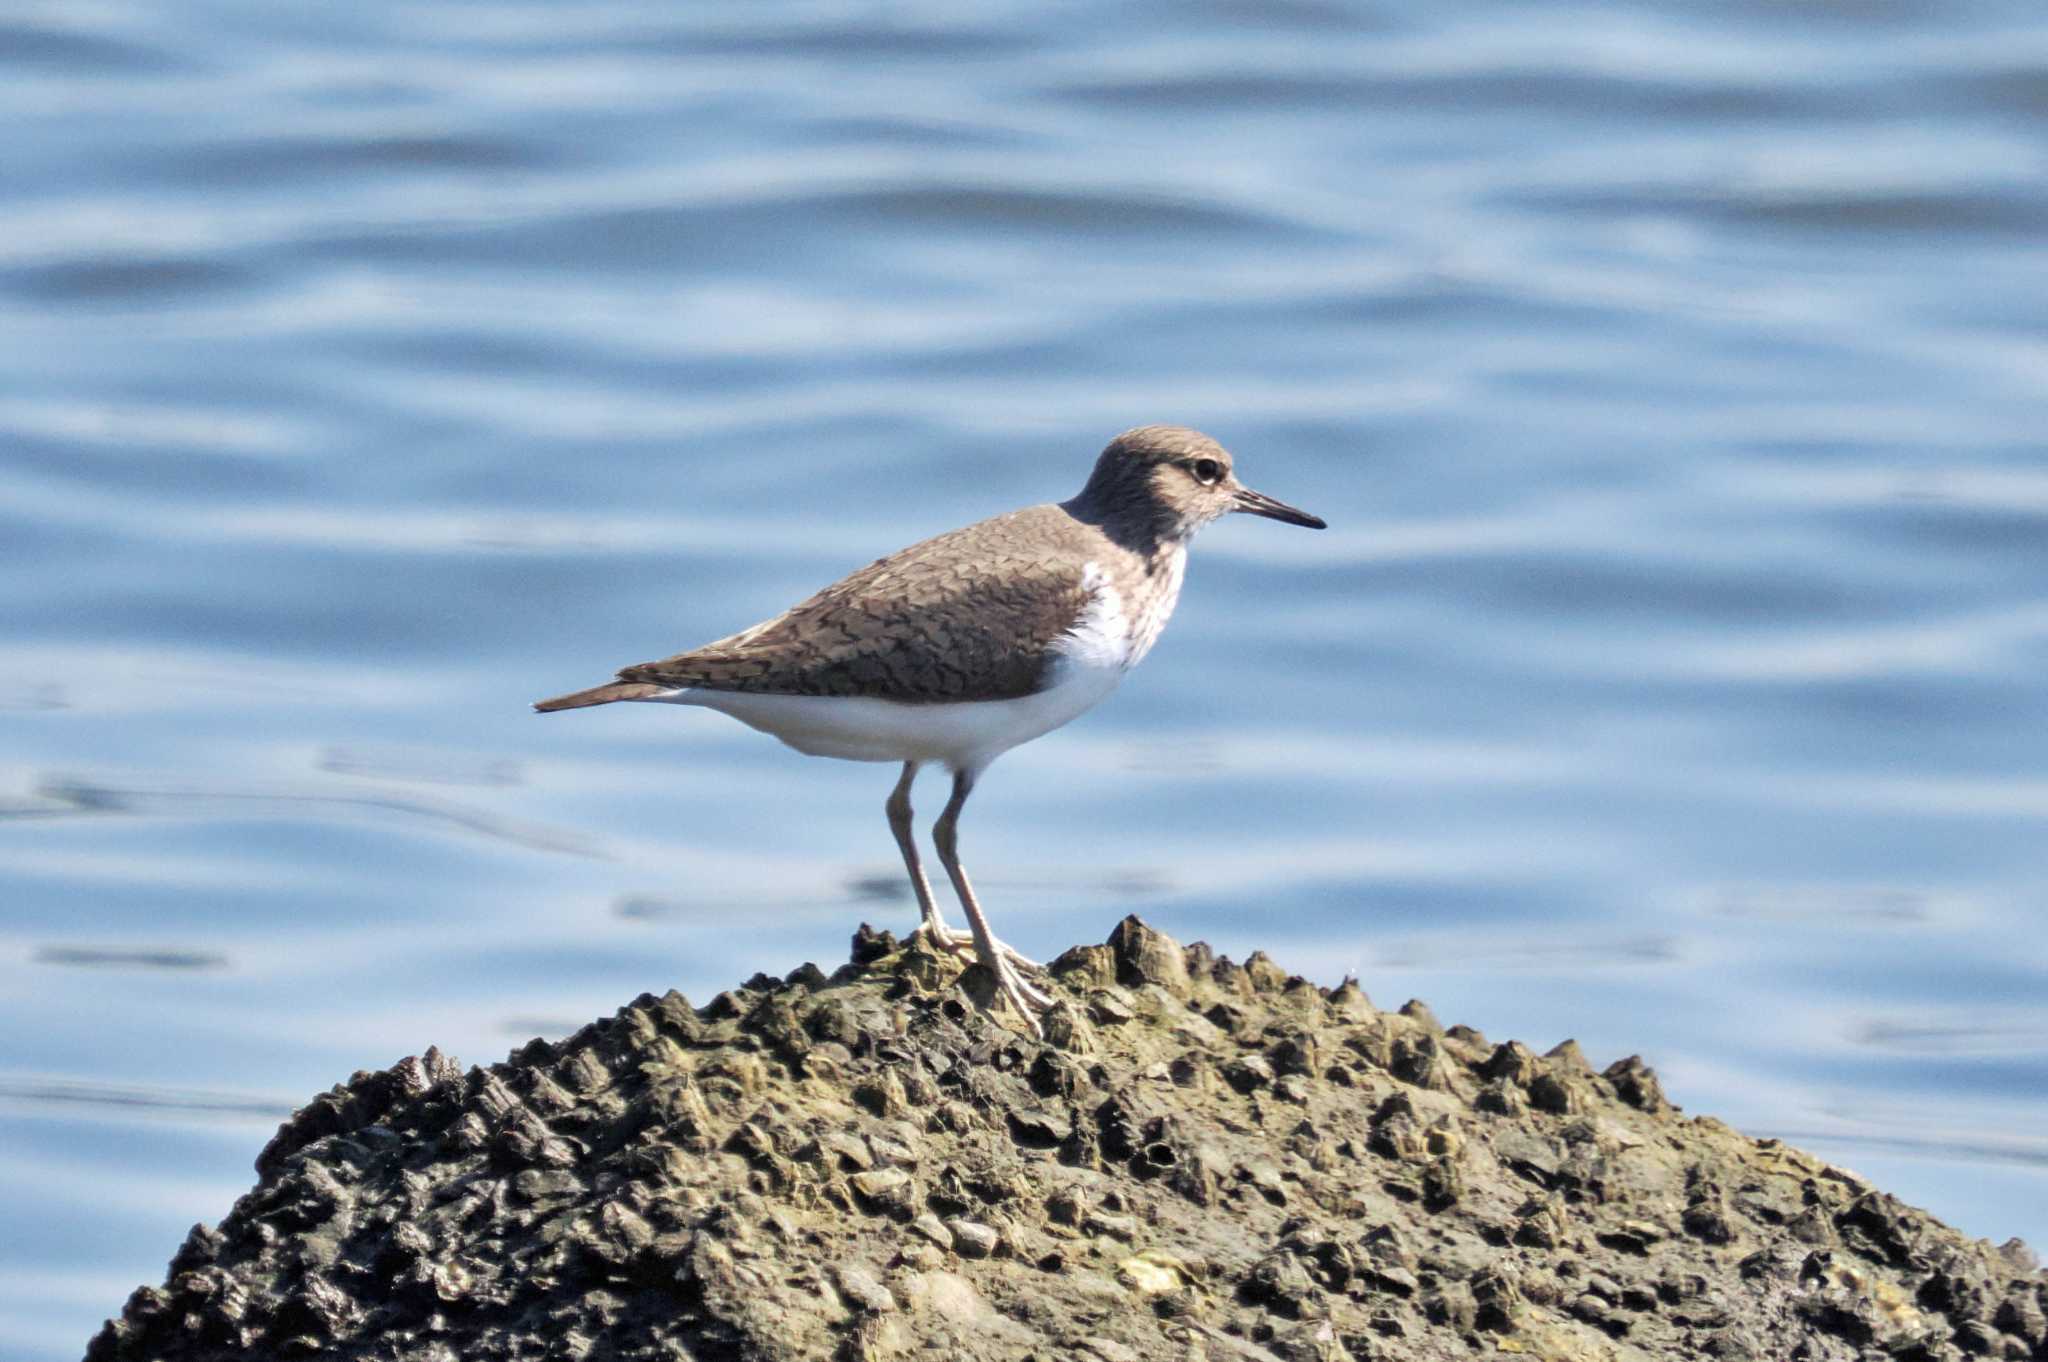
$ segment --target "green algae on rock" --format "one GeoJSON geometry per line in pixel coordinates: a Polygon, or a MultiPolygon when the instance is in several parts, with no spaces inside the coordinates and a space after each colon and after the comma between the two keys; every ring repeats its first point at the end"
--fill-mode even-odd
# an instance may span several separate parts
{"type": "Polygon", "coordinates": [[[1638,1057],[1596,1069],[1570,1041],[1545,1054],[1438,1023],[1421,1004],[1379,1012],[1353,982],[1325,991],[1256,955],[1242,966],[1128,918],[1108,941],[1060,957],[1043,1042],[1007,1030],[969,995],[988,981],[924,949],[863,928],[847,967],[757,978],[701,1007],[651,994],[558,1044],[535,1040],[492,1069],[463,1069],[436,1051],[351,1079],[294,1114],[258,1159],[259,1182],[214,1230],[195,1226],[160,1287],[140,1288],[88,1348],[91,1361],[308,1356],[414,1362],[503,1359],[1173,1359],[1445,1359],[1507,1354],[1556,1359],[2048,1359],[2048,1281],[2024,1245],[1974,1242],[1811,1155],[1676,1111],[1638,1057]]]}

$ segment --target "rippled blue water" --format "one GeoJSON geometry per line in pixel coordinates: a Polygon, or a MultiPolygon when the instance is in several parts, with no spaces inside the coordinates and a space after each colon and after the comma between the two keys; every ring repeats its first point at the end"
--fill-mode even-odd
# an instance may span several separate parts
{"type": "Polygon", "coordinates": [[[1144,420],[1198,423],[1232,445],[1250,482],[1329,518],[1323,535],[1247,520],[1208,533],[1165,642],[1108,707],[995,767],[964,828],[998,926],[1026,950],[1100,938],[1125,911],[1236,954],[1261,945],[1295,968],[1540,1045],[1575,1035],[1599,1061],[1642,1050],[1686,1106],[1803,1143],[1983,1236],[2047,1238],[2048,445],[2048,19],[2036,1],[1467,6],[1301,0],[1168,6],[731,4],[131,5],[28,0],[0,19],[0,1149],[0,1359],[69,1357],[197,1221],[223,1213],[279,1114],[336,1079],[436,1043],[474,1063],[668,985],[700,997],[752,972],[838,959],[856,921],[911,925],[882,815],[887,769],[805,760],[715,715],[636,706],[536,719],[525,703],[757,620],[879,552],[994,511],[1072,493],[1107,435],[1144,420]]]}

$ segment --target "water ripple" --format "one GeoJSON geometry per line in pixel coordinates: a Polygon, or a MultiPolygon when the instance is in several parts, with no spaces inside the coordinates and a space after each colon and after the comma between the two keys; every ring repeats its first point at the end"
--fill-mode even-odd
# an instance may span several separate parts
{"type": "Polygon", "coordinates": [[[56,1110],[75,1108],[111,1115],[186,1117],[274,1122],[290,1116],[298,1103],[283,1097],[249,1095],[180,1088],[107,1083],[65,1077],[0,1074],[0,1102],[56,1110]]]}
{"type": "Polygon", "coordinates": [[[76,967],[111,968],[177,971],[199,971],[225,969],[230,962],[224,954],[168,948],[152,949],[144,948],[54,945],[37,948],[34,958],[38,963],[76,967]]]}
{"type": "Polygon", "coordinates": [[[593,858],[607,855],[597,842],[583,834],[523,823],[449,801],[380,792],[331,793],[289,788],[258,790],[225,787],[115,784],[86,778],[53,776],[42,779],[32,798],[0,803],[0,820],[46,820],[113,815],[214,818],[230,814],[271,818],[328,817],[366,812],[398,816],[408,822],[464,832],[543,852],[593,858]]]}

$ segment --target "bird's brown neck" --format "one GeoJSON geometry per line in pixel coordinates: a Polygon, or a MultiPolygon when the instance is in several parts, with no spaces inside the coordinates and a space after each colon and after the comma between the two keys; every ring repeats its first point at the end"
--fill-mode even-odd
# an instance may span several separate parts
{"type": "Polygon", "coordinates": [[[1147,481],[1133,485],[1133,479],[1108,478],[1099,470],[1082,492],[1062,506],[1079,521],[1095,526],[1114,543],[1152,563],[1173,552],[1185,543],[1189,533],[1181,517],[1155,497],[1147,481]]]}

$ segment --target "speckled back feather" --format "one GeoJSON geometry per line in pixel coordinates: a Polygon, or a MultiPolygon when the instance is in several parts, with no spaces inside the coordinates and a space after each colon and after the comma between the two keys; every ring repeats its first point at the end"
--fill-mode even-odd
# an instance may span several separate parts
{"type": "Polygon", "coordinates": [[[774,619],[688,652],[624,668],[618,674],[622,682],[779,694],[870,697],[912,702],[995,700],[1025,696],[1042,688],[1056,643],[1086,608],[1091,592],[1083,580],[1085,565],[1105,548],[1097,534],[1061,505],[1039,505],[997,517],[912,545],[834,583],[774,619]]]}

